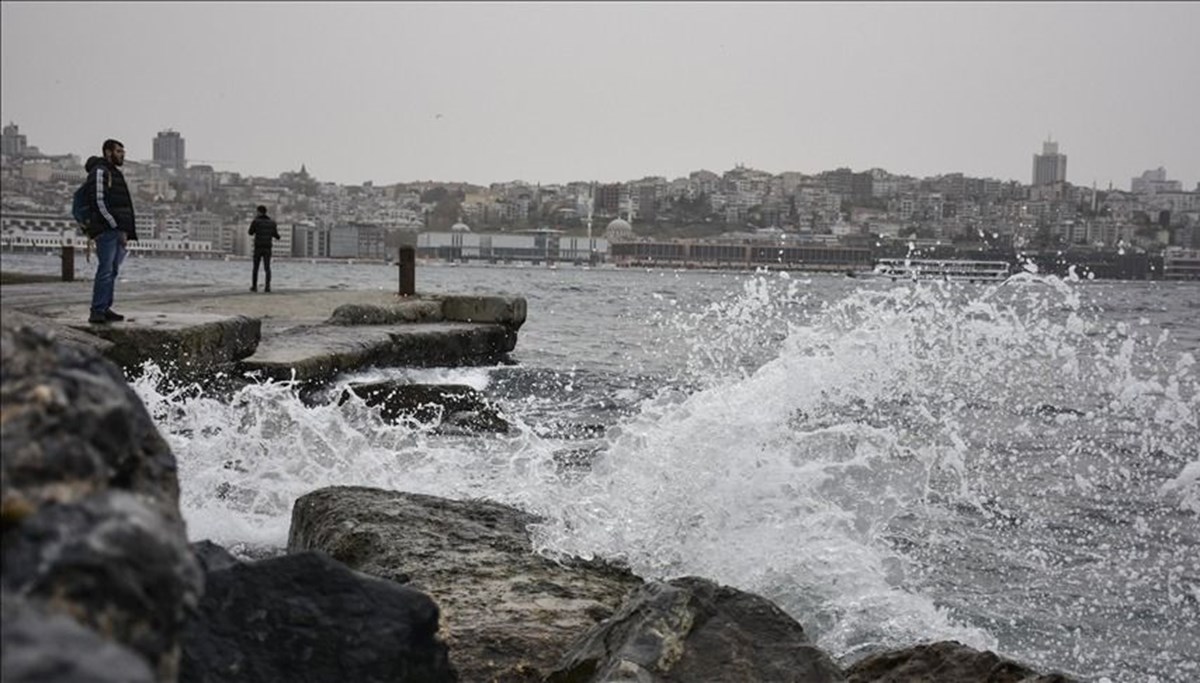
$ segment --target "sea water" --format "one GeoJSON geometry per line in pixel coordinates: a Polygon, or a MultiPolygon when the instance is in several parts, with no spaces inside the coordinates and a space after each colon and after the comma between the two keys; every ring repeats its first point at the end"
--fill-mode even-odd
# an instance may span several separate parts
{"type": "MultiPolygon", "coordinates": [[[[1194,283],[1091,282],[1023,274],[1001,284],[873,281],[778,272],[720,273],[612,269],[424,266],[417,270],[418,291],[525,296],[530,312],[510,364],[477,368],[371,369],[337,379],[330,395],[349,382],[384,379],[471,385],[499,404],[516,429],[502,436],[441,434],[433,423],[388,424],[362,402],[305,404],[288,383],[257,382],[220,402],[187,390],[159,391],[154,367],[134,385],[179,459],[183,510],[192,540],[211,539],[251,556],[281,551],[295,498],[323,485],[364,485],[457,498],[485,497],[533,511],[546,520],[531,530],[539,553],[618,559],[646,578],[700,575],[768,597],[800,621],[818,644],[846,662],[868,653],[934,639],[952,639],[1092,681],[1200,681],[1200,286],[1194,283]]],[[[315,264],[277,261],[275,287],[394,289],[396,269],[380,264],[315,264]]],[[[121,274],[126,281],[227,284],[247,279],[248,263],[132,259],[121,274]]],[[[5,269],[37,271],[43,257],[5,255],[5,269]]]]}

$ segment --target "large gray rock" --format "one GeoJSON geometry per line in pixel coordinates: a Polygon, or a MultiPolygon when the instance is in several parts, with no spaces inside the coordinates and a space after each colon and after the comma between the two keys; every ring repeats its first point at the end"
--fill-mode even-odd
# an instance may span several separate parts
{"type": "MultiPolygon", "coordinates": [[[[179,509],[175,459],[138,398],[122,377],[119,369],[90,349],[60,343],[43,329],[6,322],[0,330],[0,453],[0,493],[3,527],[3,551],[0,557],[0,582],[6,591],[24,596],[39,609],[69,617],[98,635],[94,643],[117,642],[142,656],[159,681],[174,681],[178,666],[178,638],[186,609],[195,605],[202,587],[200,572],[188,548],[179,509]]],[[[78,642],[67,633],[64,642],[78,642]]]]}
{"type": "Polygon", "coordinates": [[[152,683],[155,679],[144,659],[127,648],[105,639],[66,616],[51,613],[19,596],[6,593],[0,598],[0,628],[3,656],[0,660],[0,679],[7,683],[152,683]]]}
{"type": "Polygon", "coordinates": [[[67,613],[102,636],[123,643],[147,658],[163,680],[171,680],[177,672],[179,635],[187,608],[194,607],[203,588],[201,573],[186,544],[182,524],[128,491],[104,490],[71,503],[47,503],[4,533],[4,547],[0,569],[4,590],[42,600],[53,609],[67,613]]]}
{"type": "Polygon", "coordinates": [[[165,513],[178,515],[178,488],[176,463],[167,443],[156,428],[141,401],[125,381],[119,369],[93,351],[60,343],[45,331],[33,327],[11,326],[6,321],[0,333],[0,410],[4,411],[0,438],[4,497],[12,506],[23,500],[31,508],[48,501],[69,502],[108,488],[119,488],[138,493],[157,504],[165,513]]]}
{"type": "Polygon", "coordinates": [[[405,420],[417,420],[426,424],[436,421],[442,430],[459,430],[469,432],[508,432],[511,426],[502,416],[498,407],[473,388],[466,385],[441,385],[413,384],[396,381],[350,384],[338,399],[339,406],[350,399],[350,393],[359,396],[368,407],[378,407],[384,420],[395,423],[405,420]]]}
{"type": "Polygon", "coordinates": [[[39,329],[48,335],[69,346],[82,347],[96,351],[103,355],[114,345],[106,340],[82,330],[70,326],[49,317],[36,315],[10,308],[5,308],[3,314],[6,324],[13,326],[30,327],[39,329]]]}
{"type": "Polygon", "coordinates": [[[981,652],[955,641],[942,641],[869,656],[853,664],[846,670],[848,683],[903,683],[911,681],[936,681],[940,683],[1071,683],[1072,679],[1060,674],[1042,675],[1016,662],[1002,658],[989,651],[981,652]]]}
{"type": "Polygon", "coordinates": [[[323,554],[308,552],[246,563],[238,562],[212,544],[196,548],[210,568],[206,592],[195,617],[188,622],[184,635],[180,683],[262,683],[280,681],[324,683],[328,681],[438,683],[459,680],[449,662],[446,645],[438,640],[438,608],[429,597],[408,587],[355,572],[323,554]]]}
{"type": "Polygon", "coordinates": [[[692,576],[665,582],[652,582],[633,592],[617,614],[591,630],[575,644],[547,679],[547,683],[598,683],[606,681],[636,681],[640,683],[684,683],[708,681],[757,681],[815,683],[843,681],[842,672],[829,656],[810,643],[801,625],[767,599],[692,576]]]}
{"type": "Polygon", "coordinates": [[[526,528],[535,518],[512,507],[485,501],[454,501],[423,495],[357,487],[329,487],[302,496],[294,504],[288,552],[318,549],[365,573],[407,584],[432,596],[441,608],[443,633],[453,661],[464,681],[538,681],[558,661],[571,641],[614,612],[629,591],[642,581],[627,571],[600,563],[568,562],[560,564],[534,554],[526,528]]]}

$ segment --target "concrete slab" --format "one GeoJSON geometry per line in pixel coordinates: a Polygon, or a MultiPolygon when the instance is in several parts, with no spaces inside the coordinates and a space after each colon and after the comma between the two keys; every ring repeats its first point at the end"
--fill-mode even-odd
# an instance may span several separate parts
{"type": "Polygon", "coordinates": [[[444,365],[465,365],[496,362],[515,348],[516,333],[503,326],[465,323],[422,323],[424,324],[335,326],[323,325],[295,328],[263,339],[255,353],[239,363],[242,368],[272,379],[293,379],[309,383],[324,382],[338,374],[370,366],[393,367],[444,365]]]}
{"type": "Polygon", "coordinates": [[[451,295],[421,295],[406,297],[384,290],[283,290],[267,293],[218,286],[121,283],[115,308],[127,317],[123,322],[95,326],[86,322],[90,282],[0,283],[0,308],[21,320],[71,331],[77,340],[92,337],[106,356],[131,371],[150,359],[186,378],[224,369],[251,370],[271,379],[297,379],[311,384],[323,382],[337,374],[371,366],[465,365],[496,362],[515,348],[518,328],[525,322],[526,303],[522,297],[451,295]]]}

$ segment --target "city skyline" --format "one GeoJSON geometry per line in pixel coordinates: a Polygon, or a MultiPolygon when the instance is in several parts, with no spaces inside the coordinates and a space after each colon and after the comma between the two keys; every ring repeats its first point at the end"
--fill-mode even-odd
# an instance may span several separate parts
{"type": "MultiPolygon", "coordinates": [[[[895,177],[938,178],[957,174],[1031,186],[1064,181],[1067,154],[1060,154],[1056,142],[1044,141],[1040,153],[1034,152],[1034,169],[1029,183],[1017,178],[1000,178],[989,176],[972,176],[950,171],[935,173],[928,176],[915,176],[877,167],[869,169],[851,169],[855,174],[881,170],[895,177]],[[1053,176],[1043,177],[1047,161],[1052,161],[1053,176]],[[1046,155],[1063,160],[1057,163],[1046,155]]],[[[182,155],[186,140],[181,131],[167,129],[158,133],[150,145],[156,150],[151,157],[141,158],[127,157],[127,161],[139,164],[156,164],[182,171],[186,168],[202,164],[182,155]]],[[[1162,166],[1155,168],[1145,169],[1134,175],[1124,185],[1114,183],[1110,189],[1124,191],[1137,191],[1137,185],[1153,181],[1178,184],[1181,191],[1193,191],[1162,166]]],[[[519,178],[500,179],[477,183],[451,178],[426,178],[373,184],[378,186],[397,185],[416,185],[433,183],[464,184],[486,187],[493,184],[506,184],[524,181],[519,178]]],[[[714,172],[719,175],[742,168],[765,172],[778,176],[789,170],[756,169],[740,163],[728,169],[691,169],[676,178],[686,178],[697,172],[714,172]]],[[[22,141],[40,154],[51,158],[74,153],[82,163],[90,154],[41,149],[39,145],[28,142],[25,132],[18,132],[22,141]]],[[[233,173],[247,177],[274,178],[294,173],[299,169],[283,169],[278,172],[264,175],[244,173],[235,168],[213,168],[212,171],[233,173]]],[[[563,185],[582,182],[611,184],[593,179],[572,178],[552,180],[530,184],[563,185]]],[[[637,182],[651,176],[642,175],[611,181],[616,184],[637,182]]],[[[340,183],[322,178],[316,172],[307,174],[315,180],[351,186],[361,183],[340,183]]],[[[830,168],[804,174],[813,177],[840,170],[830,168]]],[[[17,123],[5,124],[5,131],[20,129],[17,123]]],[[[303,163],[300,170],[308,173],[303,163]]],[[[207,161],[202,165],[212,167],[207,161]]],[[[666,176],[667,181],[675,180],[666,176]]]]}
{"type": "Polygon", "coordinates": [[[1200,180],[1200,129],[1189,119],[1200,107],[1200,93],[1188,86],[1200,49],[1190,34],[1200,16],[1200,5],[1156,3],[978,5],[577,3],[573,4],[183,4],[30,3],[4,2],[0,115],[48,153],[94,154],[106,136],[124,140],[133,159],[151,159],[154,135],[170,128],[187,138],[189,162],[266,178],[304,165],[318,178],[348,185],[425,181],[562,183],[574,180],[621,181],[648,176],[680,177],[698,169],[721,171],[741,164],[773,173],[877,168],[919,178],[951,173],[1030,182],[1030,158],[1049,137],[1070,158],[1069,183],[1126,189],[1133,177],[1160,166],[1190,189],[1200,180]],[[115,66],[114,108],[83,106],[106,98],[79,50],[105,21],[119,27],[120,39],[105,48],[115,66]]]}

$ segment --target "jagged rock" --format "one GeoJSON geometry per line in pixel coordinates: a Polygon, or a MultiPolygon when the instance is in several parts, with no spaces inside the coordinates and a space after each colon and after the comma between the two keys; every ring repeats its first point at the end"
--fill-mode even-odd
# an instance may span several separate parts
{"type": "Polygon", "coordinates": [[[605,681],[635,681],[643,683],[754,681],[813,683],[844,681],[841,670],[830,657],[809,642],[801,625],[767,599],[692,576],[665,582],[651,582],[634,591],[618,612],[581,638],[547,677],[547,683],[599,683],[605,681]]]}
{"type": "Polygon", "coordinates": [[[36,328],[8,325],[7,320],[0,334],[0,409],[3,413],[2,456],[4,497],[19,496],[35,507],[49,500],[68,502],[111,487],[127,489],[156,501],[165,513],[178,514],[178,487],[176,463],[167,443],[156,428],[141,401],[125,381],[119,369],[92,351],[59,343],[54,337],[36,328]]]}
{"type": "Polygon", "coordinates": [[[1072,679],[1060,674],[1040,675],[1036,672],[1011,660],[1003,659],[989,651],[979,651],[955,641],[942,641],[869,656],[847,667],[847,683],[905,683],[911,681],[936,681],[940,683],[1071,683],[1072,679]]]}
{"type": "Polygon", "coordinates": [[[441,385],[411,384],[394,381],[373,383],[352,384],[339,396],[338,405],[345,403],[352,393],[363,399],[368,407],[380,407],[380,414],[387,421],[394,423],[407,419],[428,423],[437,421],[443,425],[471,432],[508,432],[510,424],[501,416],[498,408],[472,387],[465,385],[441,385]]]}
{"type": "Polygon", "coordinates": [[[292,552],[318,548],[359,571],[408,584],[432,596],[441,608],[443,633],[453,661],[464,681],[538,681],[559,659],[571,641],[608,616],[641,580],[625,570],[598,562],[573,561],[558,563],[534,554],[526,528],[537,518],[512,507],[486,501],[457,501],[416,494],[357,487],[329,487],[301,496],[294,505],[288,548],[292,552]]]}
{"type": "Polygon", "coordinates": [[[14,309],[6,309],[3,314],[6,324],[13,326],[17,326],[37,328],[59,341],[69,346],[88,348],[97,351],[103,355],[113,346],[112,342],[53,320],[43,316],[37,316],[14,309]]]}
{"type": "Polygon", "coordinates": [[[124,644],[147,658],[162,680],[173,680],[178,664],[178,639],[186,608],[195,605],[203,588],[201,573],[187,546],[182,524],[129,492],[107,489],[70,503],[46,503],[3,534],[2,580],[4,589],[43,601],[56,611],[67,613],[102,636],[124,644]]]}
{"type": "Polygon", "coordinates": [[[405,323],[437,322],[443,320],[441,303],[433,300],[423,300],[419,301],[402,302],[389,306],[383,306],[367,304],[344,304],[337,307],[326,323],[334,325],[380,325],[405,323]]]}
{"type": "Polygon", "coordinates": [[[204,540],[190,544],[190,548],[202,571],[206,575],[215,571],[229,568],[240,564],[240,560],[223,547],[209,540],[204,540]]]}
{"type": "Polygon", "coordinates": [[[92,349],[64,344],[44,329],[6,321],[0,331],[0,426],[0,508],[3,525],[3,552],[0,558],[0,580],[5,590],[24,596],[39,609],[73,618],[101,638],[121,643],[144,658],[159,681],[174,681],[178,669],[178,637],[185,609],[197,602],[201,575],[188,547],[179,509],[175,459],[135,393],[124,380],[119,369],[92,349]]]}
{"type": "Polygon", "coordinates": [[[0,662],[0,679],[7,683],[152,683],[155,679],[144,659],[127,648],[105,639],[66,616],[50,613],[19,596],[6,593],[0,598],[0,628],[3,656],[0,662]]]}
{"type": "MultiPolygon", "coordinates": [[[[429,597],[408,587],[354,572],[322,553],[306,552],[247,563],[235,562],[207,573],[207,589],[195,618],[188,621],[184,634],[180,683],[293,681],[321,683],[329,681],[439,683],[459,680],[449,661],[445,644],[437,640],[438,608],[429,597]]],[[[211,556],[213,547],[200,548],[211,556]]]]}

